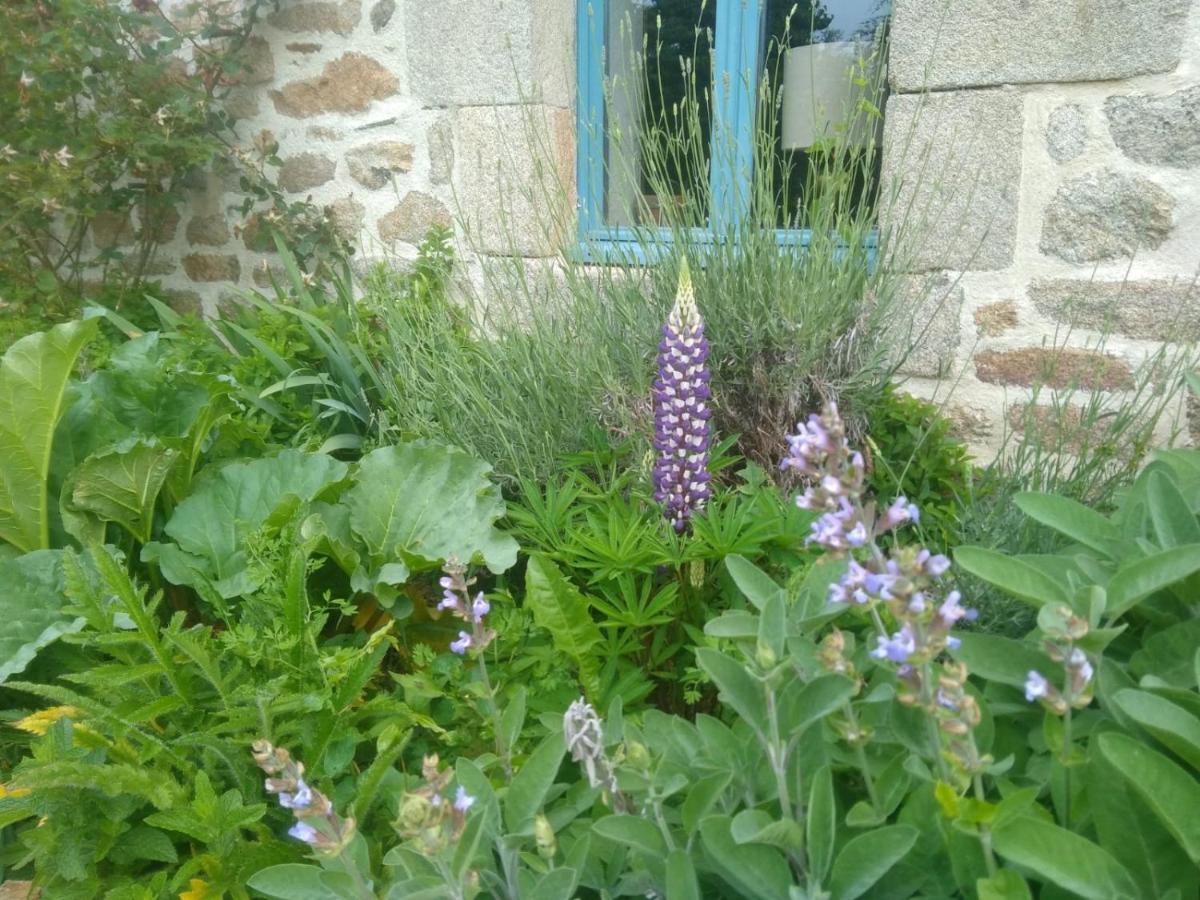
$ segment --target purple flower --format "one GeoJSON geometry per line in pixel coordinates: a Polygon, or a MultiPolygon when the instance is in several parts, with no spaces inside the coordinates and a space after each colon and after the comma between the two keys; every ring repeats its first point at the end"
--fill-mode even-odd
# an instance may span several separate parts
{"type": "Polygon", "coordinates": [[[302,821],[298,821],[287,832],[291,837],[311,845],[315,843],[319,837],[318,831],[312,826],[302,821]]]}
{"type": "Polygon", "coordinates": [[[915,637],[910,627],[907,624],[889,638],[882,635],[877,636],[877,646],[870,655],[878,659],[886,659],[896,663],[905,663],[915,649],[915,637]]]}
{"type": "Polygon", "coordinates": [[[707,471],[710,434],[708,401],[710,374],[706,363],[710,348],[704,334],[704,324],[696,306],[688,267],[685,259],[681,265],[676,301],[664,327],[657,362],[658,373],[653,388],[656,462],[654,470],[655,498],[663,507],[665,516],[679,533],[685,531],[692,515],[704,506],[711,493],[711,474],[707,471]]]}
{"type": "Polygon", "coordinates": [[[862,547],[869,538],[864,524],[857,518],[858,513],[846,497],[840,497],[838,511],[825,513],[810,525],[811,533],[805,542],[816,543],[830,551],[843,551],[852,547],[862,547]]]}
{"type": "Polygon", "coordinates": [[[449,648],[452,652],[463,656],[472,645],[472,640],[471,635],[464,631],[460,631],[458,639],[450,643],[449,648]]]}
{"type": "Polygon", "coordinates": [[[298,779],[295,793],[280,792],[277,799],[282,807],[293,810],[306,808],[311,805],[313,799],[311,789],[303,780],[298,779]]]}
{"type": "Polygon", "coordinates": [[[458,786],[453,805],[455,810],[465,813],[469,810],[474,803],[476,798],[472,796],[468,795],[464,787],[458,786]]]}
{"type": "Polygon", "coordinates": [[[965,618],[970,619],[974,617],[975,611],[967,609],[961,606],[961,595],[959,591],[953,590],[947,596],[939,608],[937,615],[940,622],[945,628],[950,628],[958,621],[965,618]]]}
{"type": "Polygon", "coordinates": [[[1048,695],[1050,688],[1048,681],[1037,671],[1032,670],[1028,673],[1025,685],[1025,695],[1028,702],[1033,702],[1039,699],[1044,698],[1048,695]]]}
{"type": "Polygon", "coordinates": [[[472,614],[473,618],[476,623],[482,622],[483,618],[490,612],[490,605],[484,596],[483,592],[479,592],[474,599],[472,605],[472,614]]]}
{"type": "Polygon", "coordinates": [[[907,522],[919,522],[919,510],[917,506],[908,502],[905,497],[899,496],[880,519],[880,530],[887,531],[907,522]]]}
{"type": "Polygon", "coordinates": [[[1090,682],[1094,674],[1093,668],[1084,652],[1076,646],[1072,650],[1068,661],[1068,665],[1075,677],[1072,681],[1077,681],[1080,685],[1076,692],[1082,692],[1090,682]]]}
{"type": "Polygon", "coordinates": [[[940,577],[948,571],[951,566],[950,560],[945,556],[941,554],[934,555],[928,549],[923,549],[918,555],[917,560],[918,566],[924,569],[925,572],[936,578],[940,577]]]}
{"type": "MultiPolygon", "coordinates": [[[[443,595],[443,599],[439,603],[437,608],[440,610],[457,610],[459,607],[459,601],[457,595],[451,589],[446,588],[443,595]]],[[[442,581],[448,580],[443,578],[442,581]]]]}

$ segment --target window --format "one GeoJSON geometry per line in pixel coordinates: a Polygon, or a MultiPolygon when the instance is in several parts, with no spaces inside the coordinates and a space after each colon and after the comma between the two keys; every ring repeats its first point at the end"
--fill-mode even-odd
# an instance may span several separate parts
{"type": "Polygon", "coordinates": [[[581,242],[585,254],[598,260],[643,261],[679,227],[689,228],[698,240],[726,240],[745,227],[772,227],[782,245],[806,245],[810,236],[802,186],[813,167],[826,166],[835,146],[839,168],[858,203],[869,203],[877,172],[882,45],[889,0],[578,0],[578,187],[581,242]]]}

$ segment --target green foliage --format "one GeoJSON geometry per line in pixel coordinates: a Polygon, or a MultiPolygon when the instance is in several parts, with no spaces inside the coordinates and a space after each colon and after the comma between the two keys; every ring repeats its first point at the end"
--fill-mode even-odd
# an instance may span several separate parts
{"type": "Polygon", "coordinates": [[[9,348],[0,362],[0,539],[25,552],[49,548],[51,508],[48,487],[53,437],[63,411],[64,397],[78,355],[96,330],[95,322],[76,322],[57,326],[50,331],[27,336],[9,348]]]}
{"type": "Polygon", "coordinates": [[[62,0],[53,4],[16,0],[6,6],[6,27],[0,37],[0,119],[8,123],[0,159],[0,281],[8,302],[61,316],[76,314],[85,289],[104,302],[128,308],[140,319],[146,314],[144,285],[161,246],[171,241],[191,176],[207,168],[238,177],[244,197],[243,215],[256,209],[257,232],[268,233],[266,213],[314,271],[329,252],[344,249],[328,219],[309,204],[288,201],[267,170],[280,164],[273,147],[259,143],[254,153],[230,153],[234,124],[223,102],[256,68],[251,34],[267,2],[258,0],[235,7],[199,3],[185,14],[164,14],[157,3],[122,3],[111,0],[62,0]]]}
{"type": "Polygon", "coordinates": [[[867,408],[865,428],[871,450],[870,488],[879,496],[904,496],[921,509],[921,533],[935,547],[948,547],[957,542],[961,512],[970,496],[974,472],[965,445],[951,434],[952,423],[932,404],[889,387],[867,408]]]}

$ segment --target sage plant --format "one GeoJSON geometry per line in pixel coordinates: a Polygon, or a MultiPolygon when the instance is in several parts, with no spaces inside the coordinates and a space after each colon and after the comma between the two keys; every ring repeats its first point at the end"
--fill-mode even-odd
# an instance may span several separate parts
{"type": "Polygon", "coordinates": [[[656,462],[654,468],[655,499],[662,505],[665,516],[677,533],[686,531],[692,516],[703,508],[711,493],[708,467],[710,438],[710,374],[707,364],[709,346],[704,333],[704,323],[699,313],[687,263],[682,260],[675,303],[664,326],[657,359],[657,375],[653,388],[656,462]]]}

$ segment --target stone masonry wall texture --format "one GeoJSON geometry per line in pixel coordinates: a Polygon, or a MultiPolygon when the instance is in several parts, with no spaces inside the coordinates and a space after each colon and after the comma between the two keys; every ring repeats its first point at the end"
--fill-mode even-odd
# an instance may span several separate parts
{"type": "Polygon", "coordinates": [[[978,455],[990,456],[1031,396],[1030,385],[1079,383],[1104,391],[1125,391],[1139,362],[1165,342],[1192,342],[1200,334],[1200,0],[894,0],[883,166],[896,191],[891,221],[932,236],[897,256],[912,281],[907,290],[920,343],[905,365],[906,389],[921,396],[943,400],[978,455]]]}
{"type": "MultiPolygon", "coordinates": [[[[532,257],[551,255],[555,249],[542,235],[500,233],[495,222],[507,195],[518,216],[527,193],[547,187],[534,184],[534,159],[547,147],[554,158],[551,170],[569,193],[573,168],[574,0],[282,0],[260,25],[255,38],[253,76],[230,97],[240,143],[249,146],[265,129],[279,144],[278,184],[295,199],[311,198],[358,247],[360,260],[386,259],[403,265],[432,225],[453,225],[468,282],[478,282],[488,255],[511,253],[532,257]]],[[[237,188],[212,177],[199,178],[173,240],[158,251],[167,273],[162,282],[179,304],[212,312],[240,292],[265,288],[275,256],[254,239],[254,223],[241,220],[237,188]]],[[[132,224],[113,221],[105,234],[110,242],[121,241],[132,224]]]]}

